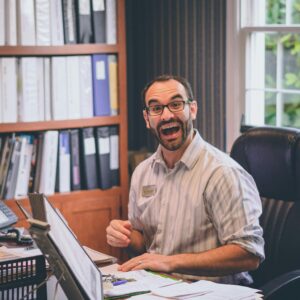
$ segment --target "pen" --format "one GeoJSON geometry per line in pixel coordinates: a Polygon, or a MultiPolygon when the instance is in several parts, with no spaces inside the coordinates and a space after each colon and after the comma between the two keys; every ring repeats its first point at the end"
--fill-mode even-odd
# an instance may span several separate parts
{"type": "Polygon", "coordinates": [[[115,286],[116,286],[124,284],[128,282],[127,280],[118,280],[120,281],[116,281],[112,283],[114,287],[115,286]]]}

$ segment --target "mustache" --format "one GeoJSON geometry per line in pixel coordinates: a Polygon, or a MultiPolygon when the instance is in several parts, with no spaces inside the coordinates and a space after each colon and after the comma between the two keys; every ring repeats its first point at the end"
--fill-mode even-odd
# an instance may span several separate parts
{"type": "Polygon", "coordinates": [[[167,124],[174,123],[179,123],[181,127],[183,127],[183,123],[182,121],[178,119],[173,118],[167,121],[160,121],[157,126],[157,130],[159,131],[162,126],[167,124]]]}

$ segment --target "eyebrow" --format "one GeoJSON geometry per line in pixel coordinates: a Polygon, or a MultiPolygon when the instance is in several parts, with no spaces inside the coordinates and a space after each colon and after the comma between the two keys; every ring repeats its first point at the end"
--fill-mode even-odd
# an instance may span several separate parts
{"type": "MultiPolygon", "coordinates": [[[[170,98],[170,101],[180,98],[181,99],[183,99],[183,96],[181,94],[177,94],[175,95],[170,98]]],[[[159,100],[155,99],[151,99],[148,101],[148,105],[150,105],[152,103],[159,103],[159,100]]]]}

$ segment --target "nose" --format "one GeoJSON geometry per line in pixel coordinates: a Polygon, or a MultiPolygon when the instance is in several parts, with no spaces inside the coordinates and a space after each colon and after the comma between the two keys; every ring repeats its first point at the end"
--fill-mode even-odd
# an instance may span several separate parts
{"type": "Polygon", "coordinates": [[[174,117],[174,115],[169,109],[166,105],[163,109],[163,111],[161,115],[161,119],[164,120],[168,120],[174,117]]]}

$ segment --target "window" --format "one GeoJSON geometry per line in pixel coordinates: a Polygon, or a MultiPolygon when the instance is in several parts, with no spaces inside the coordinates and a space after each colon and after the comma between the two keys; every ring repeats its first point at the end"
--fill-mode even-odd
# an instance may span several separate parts
{"type": "Polygon", "coordinates": [[[268,125],[300,128],[300,0],[229,0],[227,8],[227,121],[228,128],[227,141],[228,150],[238,133],[238,128],[233,122],[240,124],[241,116],[244,115],[244,121],[246,125],[268,125]],[[234,114],[230,111],[234,109],[238,111],[234,114]]]}

